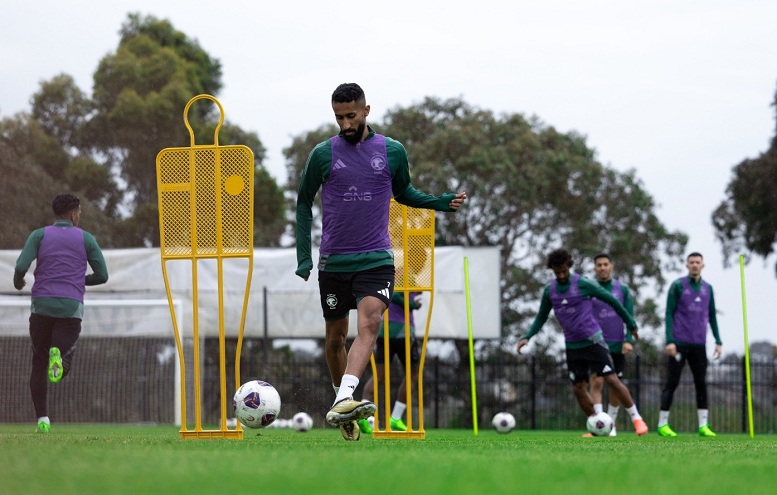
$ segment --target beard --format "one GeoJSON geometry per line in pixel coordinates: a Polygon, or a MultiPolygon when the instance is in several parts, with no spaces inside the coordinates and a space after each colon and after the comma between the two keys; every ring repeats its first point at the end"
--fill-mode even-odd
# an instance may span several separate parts
{"type": "Polygon", "coordinates": [[[348,142],[352,144],[356,144],[356,143],[360,142],[365,130],[365,124],[361,123],[357,128],[355,132],[351,134],[345,133],[343,135],[344,139],[348,142]]]}

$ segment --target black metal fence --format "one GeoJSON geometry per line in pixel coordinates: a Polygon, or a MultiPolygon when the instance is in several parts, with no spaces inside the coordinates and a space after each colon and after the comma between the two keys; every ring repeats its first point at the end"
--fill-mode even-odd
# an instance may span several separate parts
{"type": "MultiPolygon", "coordinates": [[[[515,416],[518,429],[583,429],[585,418],[575,400],[564,363],[553,360],[514,356],[509,359],[491,359],[475,364],[477,411],[479,428],[489,428],[491,419],[496,412],[507,411],[515,416]]],[[[275,384],[285,399],[283,415],[305,410],[310,413],[318,425],[334,397],[324,358],[302,359],[290,353],[270,353],[266,362],[259,362],[260,352],[242,354],[243,376],[261,378],[275,384]]],[[[427,360],[424,370],[424,427],[429,428],[472,428],[472,399],[469,362],[453,362],[433,358],[427,360]]],[[[747,387],[744,359],[710,363],[707,375],[711,427],[720,433],[748,431],[747,387]]],[[[644,419],[654,431],[658,418],[661,391],[666,377],[665,363],[646,363],[638,356],[628,357],[624,379],[644,419]]],[[[777,361],[761,359],[751,363],[751,381],[754,431],[760,433],[777,433],[777,361]]],[[[694,387],[690,370],[686,367],[672,404],[670,422],[677,431],[697,431],[698,423],[694,387]]],[[[634,431],[628,415],[621,407],[616,424],[619,431],[634,431]]],[[[403,371],[396,362],[392,369],[392,402],[396,396],[397,385],[403,376],[403,371]]],[[[369,367],[355,395],[361,398],[362,388],[370,373],[369,367]]],[[[416,425],[418,410],[414,407],[416,425]]],[[[381,405],[378,413],[383,412],[385,406],[381,405]]]]}
{"type": "MultiPolygon", "coordinates": [[[[70,377],[49,389],[50,416],[56,422],[173,423],[175,412],[175,345],[172,339],[144,338],[81,338],[70,377]]],[[[564,364],[546,356],[541,359],[507,354],[479,360],[475,367],[478,426],[487,429],[495,412],[508,411],[516,417],[518,429],[584,429],[584,417],[574,398],[564,364]]],[[[280,417],[287,418],[300,411],[309,412],[317,426],[324,426],[323,417],[335,397],[324,357],[274,348],[261,339],[244,341],[241,358],[241,380],[262,379],[271,383],[279,390],[283,403],[280,417]]],[[[469,360],[445,360],[430,357],[424,367],[424,428],[471,428],[473,420],[469,360]]],[[[744,359],[710,363],[708,378],[711,427],[720,433],[748,431],[747,391],[744,359]]],[[[0,422],[35,422],[28,388],[31,357],[29,339],[25,337],[1,337],[0,342],[0,422]]],[[[649,426],[654,429],[657,421],[661,389],[666,375],[664,363],[649,363],[635,356],[628,358],[624,380],[649,426]]],[[[777,360],[763,357],[751,363],[754,432],[777,433],[777,360]]],[[[202,368],[202,416],[205,423],[215,424],[220,416],[220,387],[217,338],[204,341],[202,368]]],[[[686,369],[675,395],[670,420],[676,431],[694,431],[698,428],[694,389],[690,371],[686,369]]],[[[227,361],[226,376],[229,404],[235,388],[233,364],[227,361]]],[[[616,425],[622,433],[633,429],[624,410],[618,415],[616,425]]],[[[395,364],[391,373],[393,401],[403,371],[395,364]]],[[[234,356],[235,342],[227,341],[226,356],[234,356]]],[[[191,393],[187,393],[187,413],[192,414],[191,393]]],[[[418,424],[418,402],[415,398],[414,424],[418,424]]],[[[189,368],[186,381],[191,382],[192,372],[189,368]]],[[[369,368],[362,380],[363,385],[370,373],[369,368]]],[[[362,390],[357,388],[356,397],[361,398],[362,390]]]]}

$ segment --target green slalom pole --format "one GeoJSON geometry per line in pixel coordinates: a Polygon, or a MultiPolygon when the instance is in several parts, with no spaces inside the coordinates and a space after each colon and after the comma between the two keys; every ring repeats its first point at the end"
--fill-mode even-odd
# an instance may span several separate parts
{"type": "Polygon", "coordinates": [[[471,305],[468,262],[468,257],[464,256],[464,263],[465,291],[468,332],[469,354],[471,384],[472,410],[473,428],[474,435],[478,436],[477,394],[476,391],[476,379],[474,355],[474,350],[471,313],[471,305]]]}
{"type": "Polygon", "coordinates": [[[746,383],[747,395],[749,434],[750,438],[754,438],[753,410],[750,362],[748,330],[746,300],[745,283],[744,268],[744,255],[740,255],[740,270],[742,303],[744,334],[745,356],[746,383]]]}

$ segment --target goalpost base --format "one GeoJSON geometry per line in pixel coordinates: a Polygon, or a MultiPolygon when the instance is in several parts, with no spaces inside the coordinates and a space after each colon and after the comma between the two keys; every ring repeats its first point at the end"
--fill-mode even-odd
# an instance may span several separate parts
{"type": "Polygon", "coordinates": [[[211,439],[215,438],[236,439],[243,439],[243,430],[204,430],[194,431],[181,429],[180,432],[180,438],[185,439],[211,439]]]}

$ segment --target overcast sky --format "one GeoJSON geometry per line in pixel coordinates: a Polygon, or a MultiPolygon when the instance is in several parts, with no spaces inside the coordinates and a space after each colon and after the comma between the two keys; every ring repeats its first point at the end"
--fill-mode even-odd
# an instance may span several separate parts
{"type": "MultiPolygon", "coordinates": [[[[218,95],[228,120],[258,134],[268,151],[267,167],[280,182],[286,182],[282,149],[290,145],[292,136],[333,121],[329,97],[339,82],[357,82],[365,89],[373,121],[380,120],[387,109],[419,103],[426,96],[462,98],[471,105],[499,113],[533,115],[563,132],[574,130],[584,135],[602,163],[620,170],[634,169],[659,206],[656,213],[668,228],[690,234],[689,249],[703,252],[707,266],[702,274],[715,288],[724,351],[744,351],[739,267],[724,269],[720,246],[714,239],[710,214],[723,199],[733,166],[766,150],[775,131],[775,108],[771,106],[777,86],[777,4],[774,0],[729,2],[716,0],[629,2],[609,0],[524,2],[460,1],[325,2],[321,1],[276,2],[134,1],[40,1],[5,3],[0,21],[0,118],[31,109],[29,101],[41,82],[63,72],[73,76],[82,90],[91,94],[92,76],[101,58],[117,49],[119,29],[130,11],[166,19],[222,62],[224,90],[218,95]]],[[[749,341],[774,341],[775,260],[755,260],[746,268],[749,341]]]]}

